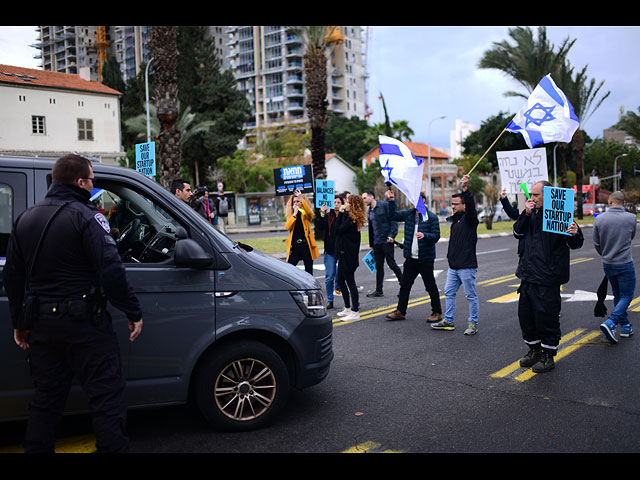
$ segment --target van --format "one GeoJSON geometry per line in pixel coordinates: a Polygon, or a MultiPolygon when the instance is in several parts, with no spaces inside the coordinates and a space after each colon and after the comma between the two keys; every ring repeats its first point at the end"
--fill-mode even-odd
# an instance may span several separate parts
{"type": "MultiPolygon", "coordinates": [[[[123,313],[110,305],[114,328],[119,339],[126,385],[126,401],[130,408],[172,405],[193,401],[213,428],[231,431],[248,430],[263,427],[273,421],[283,409],[292,388],[303,389],[317,384],[327,377],[332,359],[332,321],[326,310],[326,296],[314,277],[295,267],[243,244],[235,242],[219,232],[187,205],[154,181],[129,168],[93,163],[95,179],[92,198],[108,218],[130,281],[142,306],[144,326],[141,335],[133,342],[129,342],[127,320],[123,313]]],[[[56,159],[0,157],[0,282],[10,232],[14,221],[23,211],[44,198],[51,183],[51,170],[56,159]]],[[[28,403],[34,391],[25,353],[14,342],[6,293],[0,284],[0,353],[3,367],[0,376],[0,420],[14,420],[28,417],[28,403]]],[[[88,412],[88,404],[79,385],[75,383],[67,401],[66,414],[88,412]]]]}

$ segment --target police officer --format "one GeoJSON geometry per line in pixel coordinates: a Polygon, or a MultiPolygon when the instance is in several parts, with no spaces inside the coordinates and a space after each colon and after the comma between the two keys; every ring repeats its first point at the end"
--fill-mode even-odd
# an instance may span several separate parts
{"type": "Polygon", "coordinates": [[[106,301],[125,313],[129,321],[130,342],[141,333],[142,319],[140,305],[130,286],[107,221],[89,201],[94,179],[90,161],[78,155],[65,155],[57,160],[52,171],[52,184],[45,199],[23,213],[16,221],[9,241],[4,272],[4,285],[8,295],[16,344],[28,352],[35,392],[29,407],[29,418],[24,443],[25,452],[53,452],[55,429],[62,415],[73,377],[77,376],[89,400],[98,452],[127,452],[129,444],[125,431],[126,407],[124,400],[124,383],[117,340],[106,305],[106,301]],[[51,219],[42,239],[30,274],[29,269],[45,225],[51,219]],[[27,276],[29,289],[24,286],[27,276]]]}

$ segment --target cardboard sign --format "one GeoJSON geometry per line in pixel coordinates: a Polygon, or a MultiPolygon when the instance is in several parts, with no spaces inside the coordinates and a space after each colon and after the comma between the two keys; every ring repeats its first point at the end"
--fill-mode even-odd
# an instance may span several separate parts
{"type": "Polygon", "coordinates": [[[572,189],[544,186],[543,211],[543,231],[567,235],[571,235],[566,231],[573,220],[574,198],[574,193],[572,189]]]}
{"type": "Polygon", "coordinates": [[[314,193],[312,165],[301,165],[299,166],[283,167],[274,170],[274,183],[276,196],[291,195],[298,189],[303,193],[314,193]]]}
{"type": "Polygon", "coordinates": [[[363,261],[370,271],[371,273],[375,273],[376,271],[376,264],[375,259],[373,255],[373,250],[371,250],[368,254],[363,257],[363,261]]]}
{"type": "Polygon", "coordinates": [[[334,181],[330,180],[316,180],[315,202],[315,206],[318,208],[322,207],[323,203],[327,205],[328,209],[334,209],[334,200],[335,196],[334,185],[334,181]]]}
{"type": "Polygon", "coordinates": [[[136,158],[136,170],[147,176],[152,177],[156,176],[155,155],[155,142],[148,142],[150,143],[135,144],[136,158]]]}
{"type": "Polygon", "coordinates": [[[528,187],[529,191],[534,184],[542,180],[548,180],[547,160],[545,147],[535,149],[497,152],[497,162],[500,170],[502,187],[506,187],[507,193],[512,194],[522,193],[521,183],[525,183],[528,187]]]}

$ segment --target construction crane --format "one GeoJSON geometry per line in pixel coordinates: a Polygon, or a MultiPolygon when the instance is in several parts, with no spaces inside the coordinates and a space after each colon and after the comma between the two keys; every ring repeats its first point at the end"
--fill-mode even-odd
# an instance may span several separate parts
{"type": "Polygon", "coordinates": [[[102,70],[107,60],[107,50],[109,43],[106,39],[106,26],[96,26],[96,37],[97,59],[97,68],[98,78],[101,83],[103,79],[102,70]]]}

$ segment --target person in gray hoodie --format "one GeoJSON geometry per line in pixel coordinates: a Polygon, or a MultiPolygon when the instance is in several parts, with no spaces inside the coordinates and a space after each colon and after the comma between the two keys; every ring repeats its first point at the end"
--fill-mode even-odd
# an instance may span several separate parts
{"type": "Polygon", "coordinates": [[[616,330],[620,324],[620,337],[628,337],[634,333],[633,327],[629,321],[627,311],[629,305],[633,298],[636,283],[635,270],[632,254],[632,243],[636,230],[636,215],[624,210],[624,192],[616,191],[609,196],[608,203],[609,207],[605,213],[600,214],[594,219],[593,234],[593,243],[596,250],[602,257],[603,267],[606,277],[611,285],[614,298],[614,307],[608,319],[601,324],[600,328],[607,340],[613,343],[617,343],[616,330]]]}

